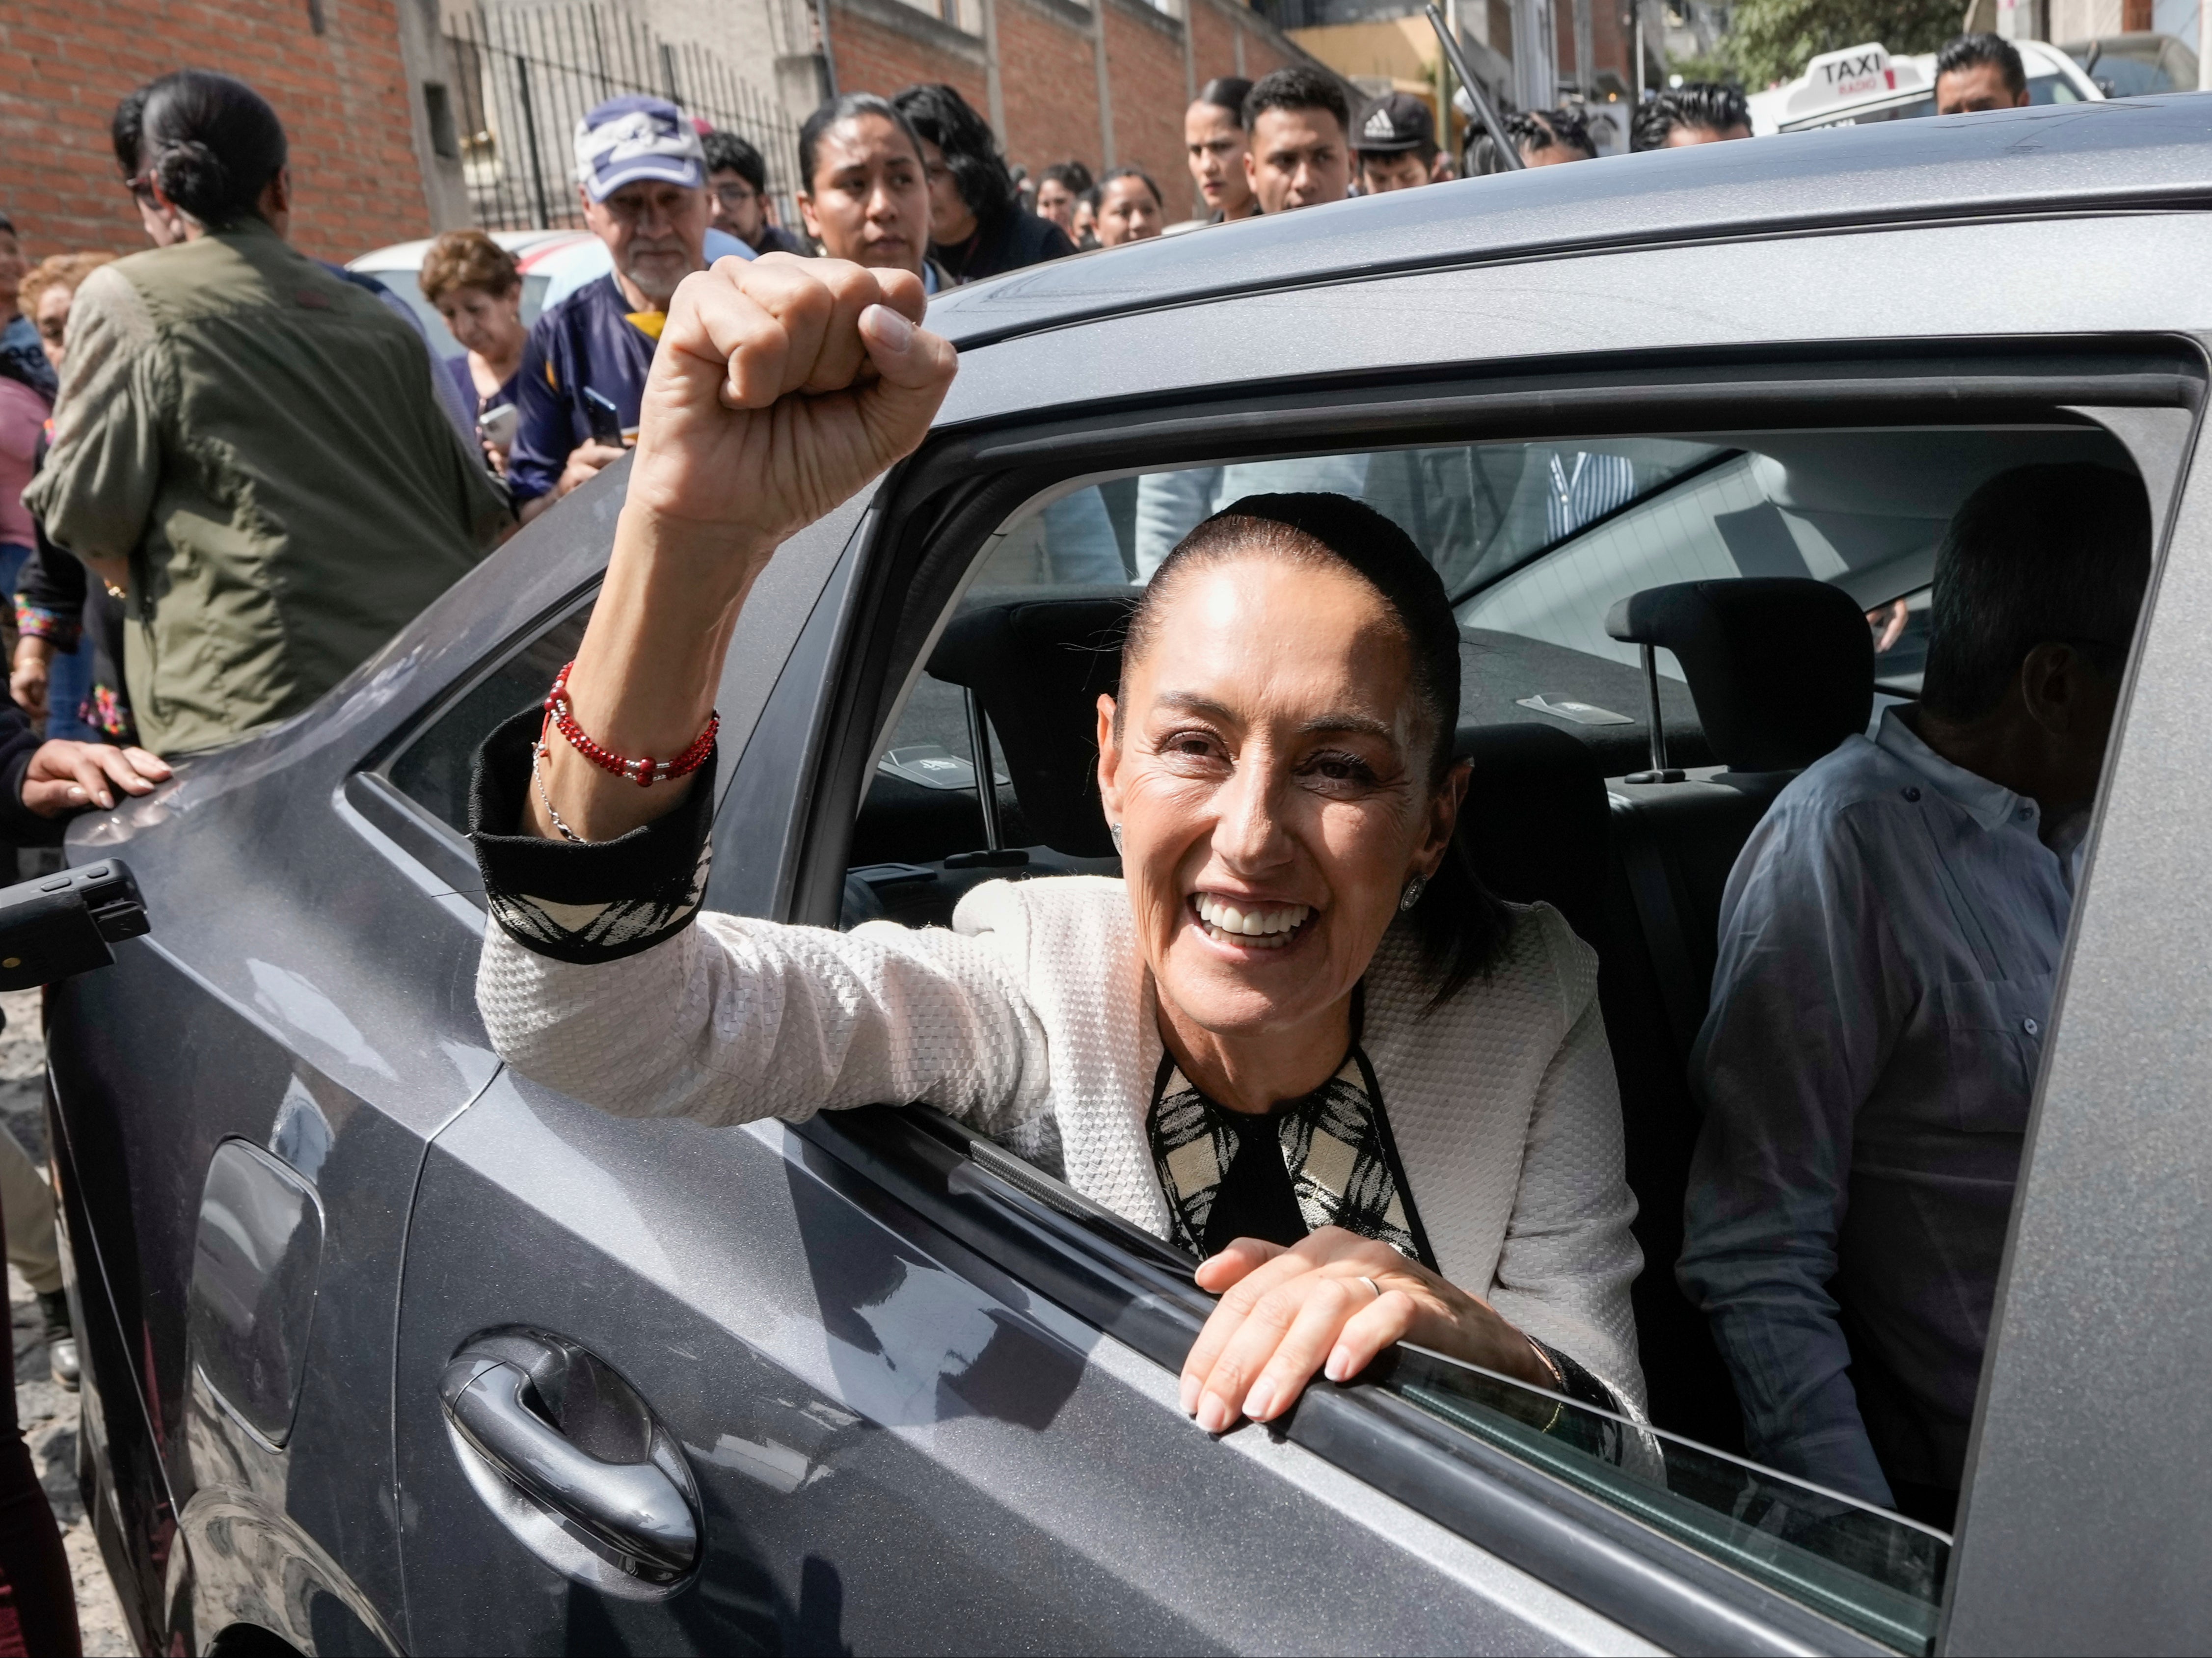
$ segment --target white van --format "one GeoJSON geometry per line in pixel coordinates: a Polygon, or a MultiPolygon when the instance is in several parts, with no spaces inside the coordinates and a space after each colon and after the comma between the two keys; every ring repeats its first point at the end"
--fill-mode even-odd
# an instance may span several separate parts
{"type": "MultiPolygon", "coordinates": [[[[1935,115],[1936,54],[1893,57],[1879,43],[1870,43],[1815,57],[1801,78],[1747,97],[1754,136],[1935,115]]],[[[2021,54],[2033,104],[2101,100],[2106,95],[2070,56],[2045,42],[2024,39],[2013,43],[2021,54]]]]}

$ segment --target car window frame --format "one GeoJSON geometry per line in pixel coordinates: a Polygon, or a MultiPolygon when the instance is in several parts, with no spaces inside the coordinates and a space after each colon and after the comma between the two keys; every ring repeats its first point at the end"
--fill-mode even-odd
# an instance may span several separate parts
{"type": "MultiPolygon", "coordinates": [[[[716,695],[721,719],[716,823],[731,815],[735,781],[762,725],[789,693],[791,659],[805,655],[810,623],[854,561],[875,490],[870,487],[789,537],[754,586],[716,695]]],[[[608,513],[609,543],[560,594],[508,631],[362,755],[338,787],[342,803],[418,865],[483,910],[481,876],[468,838],[399,786],[391,774],[400,758],[492,676],[582,608],[596,602],[611,546],[613,513],[608,513]]],[[[724,895],[710,887],[710,902],[724,895]]]]}
{"type": "MultiPolygon", "coordinates": [[[[1204,397],[969,426],[937,438],[890,475],[846,607],[849,618],[824,680],[835,701],[817,710],[816,739],[793,818],[795,868],[776,894],[779,919],[835,926],[852,823],[905,692],[993,535],[1018,508],[1082,478],[1244,459],[1490,440],[1686,434],[1779,426],[2064,424],[2063,415],[2111,431],[2096,410],[2187,410],[2191,436],[2209,375],[2203,346],[2185,334],[1729,349],[1486,368],[1462,377],[1381,374],[1291,395],[1227,388],[1204,397]]],[[[1377,1389],[1316,1382],[1287,1422],[1286,1436],[1629,1627],[1674,1648],[1887,1650],[1498,1450],[1468,1455],[1464,1436],[1377,1389]]],[[[945,1166],[908,1113],[822,1114],[794,1130],[1071,1311],[1088,1304],[1133,1327],[1102,1326],[1173,1370],[1201,1316],[1132,1249],[1082,1240],[1080,1224],[968,1155],[945,1166]]],[[[2146,465],[2143,432],[2116,432],[2142,470],[2160,529],[2170,520],[2190,451],[2146,465]]]]}

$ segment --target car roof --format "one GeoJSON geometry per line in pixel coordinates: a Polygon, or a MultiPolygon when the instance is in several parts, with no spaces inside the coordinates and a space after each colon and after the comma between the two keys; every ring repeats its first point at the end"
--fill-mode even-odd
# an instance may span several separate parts
{"type": "Polygon", "coordinates": [[[940,295],[930,303],[930,325],[964,348],[1091,319],[1243,293],[1328,283],[1455,264],[1507,262],[1679,242],[1934,221],[2212,204],[2212,97],[2182,94],[1832,128],[1501,173],[1241,222],[1047,263],[940,295]]]}

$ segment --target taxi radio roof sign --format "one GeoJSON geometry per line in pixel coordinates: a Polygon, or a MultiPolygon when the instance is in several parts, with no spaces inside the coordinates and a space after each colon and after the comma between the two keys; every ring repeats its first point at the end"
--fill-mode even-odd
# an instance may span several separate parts
{"type": "Polygon", "coordinates": [[[1894,94],[1925,91],[1927,83],[1920,67],[1910,58],[1894,61],[1881,43],[1869,43],[1817,56],[1809,64],[1801,86],[1789,98],[1786,119],[1845,104],[1878,100],[1894,94]]]}

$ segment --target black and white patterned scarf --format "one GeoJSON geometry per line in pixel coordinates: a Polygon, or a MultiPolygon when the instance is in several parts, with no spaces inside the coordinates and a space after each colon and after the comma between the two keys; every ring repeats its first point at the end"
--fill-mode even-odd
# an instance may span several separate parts
{"type": "MultiPolygon", "coordinates": [[[[1336,1073],[1312,1092],[1279,1109],[1272,1118],[1302,1218],[1310,1231],[1331,1224],[1383,1242],[1433,1270],[1437,1264],[1410,1193],[1371,1068],[1356,1042],[1336,1073]]],[[[1163,1056],[1147,1119],[1147,1136],[1178,1245],[1200,1255],[1216,1194],[1238,1149],[1237,1121],[1191,1084],[1167,1054],[1163,1056]]]]}

